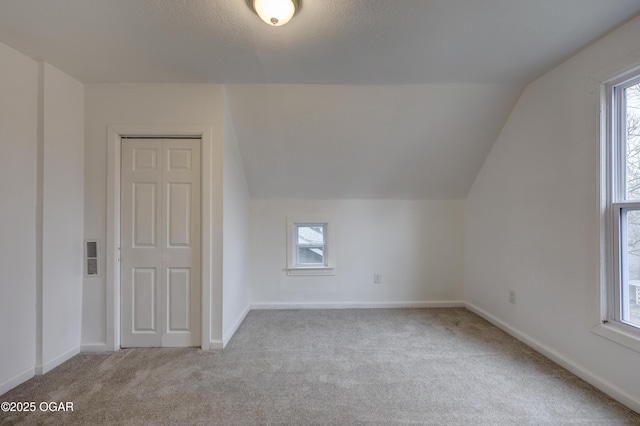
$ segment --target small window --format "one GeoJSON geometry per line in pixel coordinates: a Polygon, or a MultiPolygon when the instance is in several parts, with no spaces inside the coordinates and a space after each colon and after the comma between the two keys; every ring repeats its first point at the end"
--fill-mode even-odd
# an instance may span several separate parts
{"type": "Polygon", "coordinates": [[[332,248],[329,245],[329,235],[330,227],[328,221],[299,221],[290,219],[288,222],[288,254],[287,271],[289,275],[333,275],[333,268],[330,256],[332,248]]]}
{"type": "Polygon", "coordinates": [[[296,234],[296,267],[321,266],[326,266],[325,261],[325,240],[324,236],[326,227],[326,224],[323,223],[319,224],[295,224],[296,234]]]}

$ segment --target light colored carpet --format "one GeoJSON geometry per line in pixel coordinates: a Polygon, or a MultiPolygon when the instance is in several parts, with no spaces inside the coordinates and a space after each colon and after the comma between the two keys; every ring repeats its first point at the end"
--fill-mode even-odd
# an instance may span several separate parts
{"type": "Polygon", "coordinates": [[[387,309],[381,310],[325,310],[251,311],[225,351],[203,352],[197,349],[132,349],[110,354],[81,354],[44,376],[36,377],[0,397],[0,401],[70,401],[74,403],[74,412],[0,413],[0,423],[7,424],[207,424],[252,425],[272,424],[309,425],[409,424],[434,425],[640,425],[640,416],[611,399],[588,384],[465,309],[387,309]]]}

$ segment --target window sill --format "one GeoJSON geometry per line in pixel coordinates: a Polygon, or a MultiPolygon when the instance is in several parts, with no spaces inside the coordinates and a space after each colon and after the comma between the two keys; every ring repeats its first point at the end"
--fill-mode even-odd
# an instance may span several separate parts
{"type": "Polygon", "coordinates": [[[622,329],[622,328],[610,323],[598,325],[592,329],[592,332],[598,335],[640,353],[640,336],[622,329]]]}
{"type": "Polygon", "coordinates": [[[294,268],[290,268],[286,269],[287,275],[290,276],[329,276],[334,275],[334,267],[296,267],[294,268]]]}

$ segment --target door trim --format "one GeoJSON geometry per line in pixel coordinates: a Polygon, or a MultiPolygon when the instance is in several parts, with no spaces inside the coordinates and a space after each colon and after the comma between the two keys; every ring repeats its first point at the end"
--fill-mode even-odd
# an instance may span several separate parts
{"type": "Polygon", "coordinates": [[[118,351],[120,347],[120,266],[119,262],[120,228],[121,143],[123,137],[197,137],[201,139],[201,290],[201,350],[209,350],[212,313],[211,306],[212,258],[212,208],[213,134],[211,126],[187,125],[109,125],[107,131],[107,212],[106,235],[106,345],[108,351],[118,351]]]}

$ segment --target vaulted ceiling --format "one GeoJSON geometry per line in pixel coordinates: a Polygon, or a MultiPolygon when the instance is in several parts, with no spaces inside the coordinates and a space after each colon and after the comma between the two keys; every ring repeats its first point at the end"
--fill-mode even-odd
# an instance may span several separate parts
{"type": "Polygon", "coordinates": [[[252,197],[357,198],[464,198],[516,100],[525,85],[582,48],[640,12],[640,0],[304,0],[300,11],[288,25],[275,28],[267,26],[249,9],[246,0],[0,0],[0,40],[38,60],[47,61],[85,83],[110,82],[182,82],[225,84],[252,197]]]}

